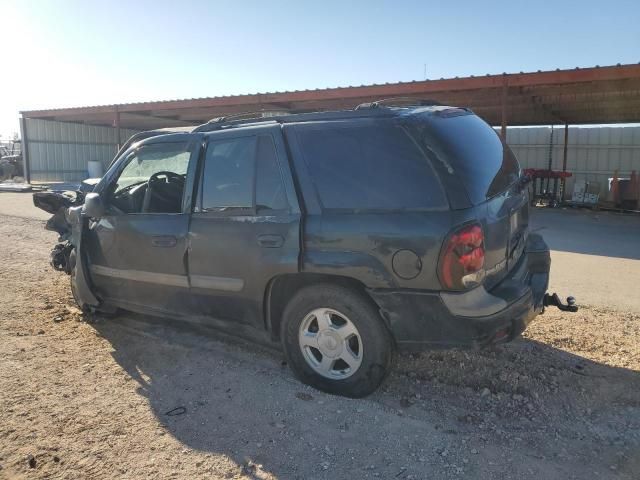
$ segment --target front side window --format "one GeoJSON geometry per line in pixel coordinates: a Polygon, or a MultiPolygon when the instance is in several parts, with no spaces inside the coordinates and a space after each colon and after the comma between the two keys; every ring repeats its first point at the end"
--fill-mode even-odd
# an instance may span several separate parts
{"type": "Polygon", "coordinates": [[[305,160],[317,189],[322,206],[329,209],[374,210],[440,209],[446,207],[447,201],[434,171],[425,155],[401,126],[387,123],[345,126],[328,124],[296,127],[305,160]]]}
{"type": "Polygon", "coordinates": [[[178,213],[182,211],[182,203],[185,181],[190,158],[190,154],[185,143],[163,143],[143,146],[130,156],[126,165],[110,189],[110,206],[114,207],[117,213],[178,213]]]}

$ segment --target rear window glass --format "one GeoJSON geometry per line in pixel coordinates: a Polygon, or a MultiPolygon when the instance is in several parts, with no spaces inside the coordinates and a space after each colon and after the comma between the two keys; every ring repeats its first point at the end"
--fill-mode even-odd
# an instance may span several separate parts
{"type": "Polygon", "coordinates": [[[442,208],[447,207],[447,201],[429,161],[417,145],[399,125],[381,124],[361,126],[341,126],[330,124],[317,125],[301,125],[296,128],[304,157],[314,181],[323,207],[330,209],[394,210],[442,208]]]}
{"type": "Polygon", "coordinates": [[[518,179],[520,168],[516,158],[509,147],[503,144],[500,138],[488,124],[475,115],[465,115],[446,118],[427,118],[422,126],[421,139],[440,156],[442,160],[452,167],[455,175],[459,176],[469,194],[472,203],[478,204],[495,195],[505,190],[518,179]]]}

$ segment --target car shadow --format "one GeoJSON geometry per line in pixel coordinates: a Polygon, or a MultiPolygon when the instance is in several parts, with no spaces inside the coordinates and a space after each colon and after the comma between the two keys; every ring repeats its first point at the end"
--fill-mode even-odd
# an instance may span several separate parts
{"type": "MultiPolygon", "coordinates": [[[[529,415],[550,424],[557,418],[588,416],[591,423],[599,415],[611,422],[611,416],[627,415],[637,423],[640,418],[640,372],[604,365],[533,340],[522,339],[513,343],[481,351],[439,351],[400,357],[393,374],[381,390],[365,400],[353,400],[327,395],[300,384],[283,363],[281,354],[228,337],[220,338],[220,334],[205,327],[189,325],[151,317],[123,314],[114,319],[100,320],[92,324],[99,335],[111,343],[113,359],[138,383],[138,393],[146,398],[157,419],[168,433],[190,448],[229,456],[250,478],[261,478],[265,471],[279,478],[313,478],[323,473],[320,452],[315,462],[303,462],[310,450],[335,444],[337,431],[347,440],[356,442],[367,434],[370,448],[383,448],[382,439],[393,427],[371,425],[384,412],[403,410],[426,423],[416,426],[416,422],[398,427],[396,446],[400,452],[403,447],[403,428],[430,429],[430,424],[445,421],[437,417],[440,405],[445,413],[467,433],[484,427],[472,417],[463,417],[466,411],[496,410],[498,417],[523,416],[523,407],[514,398],[531,399],[536,408],[529,415]],[[371,408],[371,402],[378,404],[368,423],[343,426],[334,416],[319,417],[319,409],[337,411],[348,409],[360,412],[371,408]],[[487,388],[494,399],[503,395],[507,402],[495,401],[492,407],[482,393],[487,388]]],[[[344,460],[337,457],[329,457],[333,465],[344,460]]],[[[363,459],[367,466],[374,460],[363,459]]]]}

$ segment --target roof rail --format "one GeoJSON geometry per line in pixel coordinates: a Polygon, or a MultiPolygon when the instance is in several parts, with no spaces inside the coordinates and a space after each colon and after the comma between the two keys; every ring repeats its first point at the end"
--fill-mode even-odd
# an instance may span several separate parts
{"type": "Polygon", "coordinates": [[[442,106],[440,102],[430,99],[418,99],[411,97],[391,97],[393,98],[382,99],[371,102],[363,103],[355,107],[355,110],[378,108],[384,106],[442,106]]]}
{"type": "Polygon", "coordinates": [[[258,111],[243,112],[232,114],[226,116],[216,117],[208,121],[207,124],[220,123],[239,120],[260,119],[285,115],[289,115],[289,111],[279,110],[262,110],[258,111]]]}
{"type": "Polygon", "coordinates": [[[197,127],[192,132],[194,133],[203,132],[209,132],[231,128],[250,125],[267,123],[269,122],[283,124],[288,123],[316,121],[337,120],[375,116],[380,117],[393,116],[398,113],[390,109],[382,108],[376,108],[371,110],[367,109],[354,110],[354,109],[331,111],[321,111],[301,113],[287,113],[283,115],[267,115],[257,116],[251,113],[234,115],[225,117],[215,118],[208,122],[197,127]]]}
{"type": "Polygon", "coordinates": [[[225,128],[256,123],[268,122],[281,123],[283,116],[285,117],[292,114],[274,111],[267,115],[260,115],[261,112],[249,112],[214,118],[210,120],[206,123],[202,124],[194,129],[192,133],[203,132],[208,132],[225,129],[225,128]]]}

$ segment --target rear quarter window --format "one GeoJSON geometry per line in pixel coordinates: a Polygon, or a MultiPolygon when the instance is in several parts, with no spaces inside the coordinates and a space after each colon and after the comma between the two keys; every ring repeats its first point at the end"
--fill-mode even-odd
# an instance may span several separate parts
{"type": "Polygon", "coordinates": [[[489,125],[476,115],[467,114],[440,118],[427,116],[418,121],[418,138],[426,147],[435,152],[445,163],[453,168],[453,174],[458,177],[465,187],[473,204],[479,204],[505,190],[519,178],[520,166],[512,151],[489,125]]]}
{"type": "Polygon", "coordinates": [[[379,210],[445,209],[448,204],[438,179],[429,161],[416,143],[401,126],[394,124],[342,125],[330,123],[296,126],[296,131],[304,159],[310,172],[323,208],[328,209],[379,210]]]}

